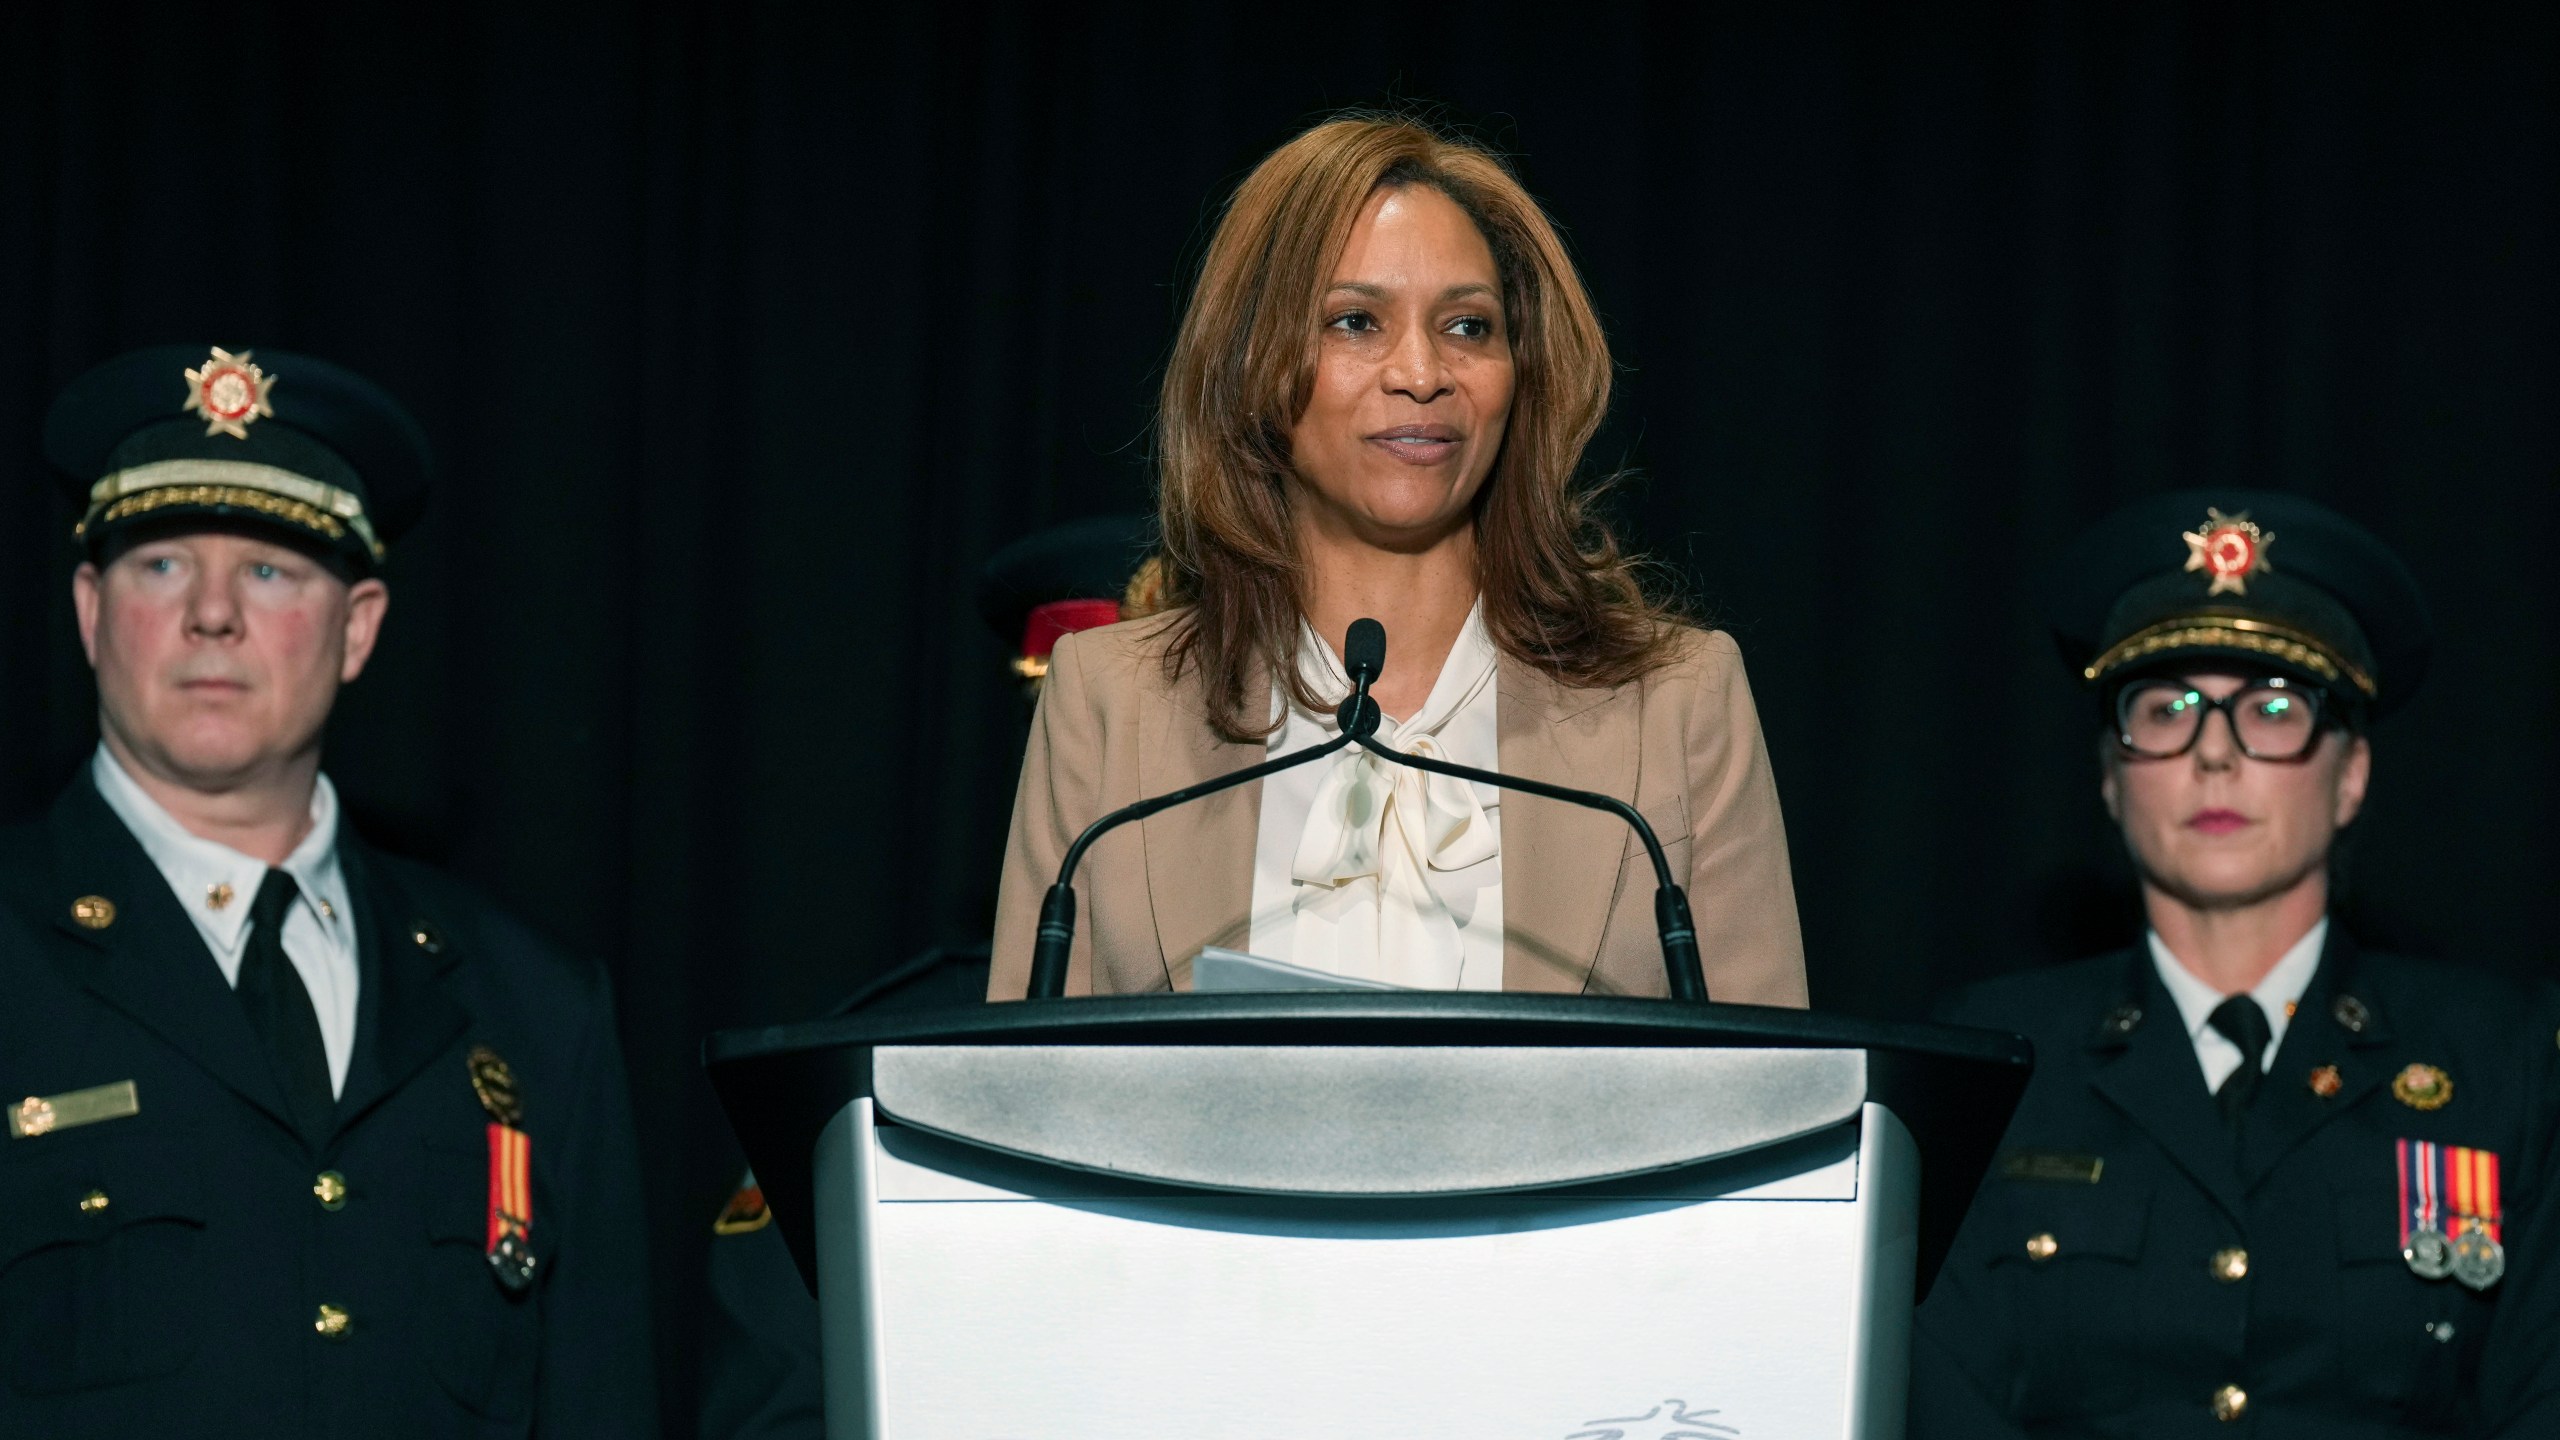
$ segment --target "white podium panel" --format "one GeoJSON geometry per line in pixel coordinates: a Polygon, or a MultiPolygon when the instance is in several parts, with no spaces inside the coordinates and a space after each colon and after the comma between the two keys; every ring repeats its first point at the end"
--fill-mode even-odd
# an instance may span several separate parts
{"type": "MultiPolygon", "coordinates": [[[[834,1440],[1301,1440],[1305,1437],[1448,1437],[1452,1440],[1893,1440],[1901,1435],[1919,1161],[1909,1134],[1888,1110],[1841,1090],[1830,1052],[1723,1052],[1763,1077],[1674,1072],[1697,1052],[1610,1052],[1671,1070],[1639,1098],[1616,1076],[1605,1094],[1562,1094],[1547,1114],[1505,1119],[1500,1095],[1471,1115],[1458,1090],[1391,1084],[1397,1063],[1450,1074],[1451,1051],[1364,1064],[1338,1050],[1322,1057],[1341,1092],[1279,1116],[1215,1085],[1152,1092],[1187,1127],[1150,1141],[1142,1118],[1114,1127],[1108,1143],[1186,1184],[1031,1157],[1081,1154],[1076,1101],[1144,1093],[1041,1070],[1067,1122],[1030,1136],[968,1096],[1033,1100],[996,1082],[904,1086],[884,1049],[878,1096],[849,1102],[822,1134],[815,1157],[820,1301],[827,1356],[828,1426],[834,1440]],[[1400,1094],[1446,1132],[1519,1153],[1411,1161],[1392,1150],[1333,1164],[1338,1146],[1303,1143],[1307,1132],[1347,1113],[1345,1136],[1389,1132],[1400,1094]],[[1675,1142],[1706,1158],[1614,1178],[1486,1190],[1474,1173],[1551,1172],[1578,1109],[1597,1123],[1591,1153],[1659,1157],[1675,1142]],[[1710,1125],[1741,1139],[1681,1133],[1687,1111],[1623,1118],[1694,1083],[1710,1110],[1739,1085],[1752,1101],[1710,1125]],[[1003,1131],[1003,1150],[891,1119],[903,1093],[916,1109],[1003,1131]],[[1388,1194],[1378,1178],[1435,1169],[1461,1179],[1388,1194]],[[1765,1118],[1791,1094],[1803,1131],[1772,1137],[1765,1118]],[[1221,1169],[1251,1176],[1248,1194],[1209,1186],[1221,1169]],[[1269,1161],[1282,1135],[1301,1142],[1299,1160],[1269,1161]]],[[[1254,1052],[1227,1050],[1222,1073],[1254,1077],[1254,1052]]],[[[1528,1072],[1563,1052],[1516,1052],[1528,1072]]],[[[1504,1051],[1486,1049],[1462,1062],[1500,1064],[1504,1051]]]]}

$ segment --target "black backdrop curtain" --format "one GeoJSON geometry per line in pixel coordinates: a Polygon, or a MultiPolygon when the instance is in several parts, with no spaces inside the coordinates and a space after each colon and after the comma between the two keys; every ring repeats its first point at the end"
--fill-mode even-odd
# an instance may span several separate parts
{"type": "Polygon", "coordinates": [[[2068,533],[2125,497],[2178,483],[2266,483],[2324,497],[2403,547],[2447,631],[2432,687],[2386,728],[2348,907],[2370,938],[2528,971],[2553,969],[2560,521],[2560,14],[2545,6],[2294,4],[1438,8],[825,6],[25,6],[0,41],[0,473],[0,809],[39,808],[93,744],[92,698],[68,616],[69,522],[35,443],[51,390],[107,353],[166,339],[307,349],[379,377],[427,421],[445,469],[430,521],[395,555],[387,647],[342,708],[329,767],[371,834],[470,875],[616,974],[646,1143],[672,1415],[684,1414],[702,1242],[736,1156],[694,1061],[707,1029],[810,1013],[923,943],[984,933],[1020,734],[1020,704],[967,599],[973,567],[997,545],[1047,523],[1145,504],[1148,402],[1191,264],[1224,190],[1261,154],[1332,105],[1428,103],[1505,147],[1569,231],[1617,344],[1624,388],[1594,464],[1633,472],[1617,513],[1746,647],[1785,800],[1818,1004],[1874,1014],[1915,1014],[1944,986],[2129,936],[2131,880],[2094,803],[2092,725],[2041,633],[2034,575],[2068,533]]]}

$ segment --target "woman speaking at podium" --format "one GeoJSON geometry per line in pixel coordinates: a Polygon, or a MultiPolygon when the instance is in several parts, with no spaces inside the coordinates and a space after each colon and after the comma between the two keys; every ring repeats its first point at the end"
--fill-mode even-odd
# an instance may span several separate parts
{"type": "MultiPolygon", "coordinates": [[[[1157,431],[1165,611],[1067,637],[1054,652],[1020,781],[1001,889],[990,998],[1023,996],[1040,900],[1081,828],[1115,808],[1331,739],[1348,683],[1340,657],[1352,621],[1374,617],[1387,633],[1379,738],[1398,750],[1617,796],[1649,818],[1693,902],[1709,993],[1718,1001],[1803,1006],[1802,950],[1778,797],[1740,656],[1730,638],[1681,624],[1650,598],[1576,483],[1582,453],[1607,408],[1612,366],[1599,323],[1553,225],[1489,152],[1404,118],[1348,117],[1317,125],[1270,156],[1240,185],[1211,241],[1167,367],[1157,431]]],[[[1422,989],[1665,994],[1649,861],[1615,816],[1402,767],[1354,748],[1111,831],[1084,858],[1069,994],[1188,989],[1194,958],[1212,945],[1358,980],[1422,989]]]]}

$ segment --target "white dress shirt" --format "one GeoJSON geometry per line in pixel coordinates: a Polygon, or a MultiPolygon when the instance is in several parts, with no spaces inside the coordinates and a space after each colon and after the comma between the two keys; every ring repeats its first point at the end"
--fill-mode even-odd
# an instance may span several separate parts
{"type": "MultiPolygon", "coordinates": [[[[1304,967],[1418,989],[1500,990],[1504,944],[1500,849],[1500,790],[1387,763],[1356,747],[1262,780],[1249,942],[1252,953],[1304,967]]],[[[1498,769],[1496,651],[1485,628],[1479,599],[1454,643],[1425,704],[1405,720],[1383,719],[1377,738],[1394,748],[1485,769],[1498,769]]],[[[1333,713],[1309,713],[1275,684],[1273,706],[1281,722],[1266,745],[1272,757],[1322,743],[1338,733],[1333,713]]],[[[1318,696],[1347,697],[1350,683],[1333,649],[1302,621],[1298,668],[1318,696]]]]}
{"type": "MultiPolygon", "coordinates": [[[[309,996],[320,1027],[334,1095],[343,1092],[355,1035],[359,982],[358,944],[352,907],[337,853],[338,804],[326,774],[318,776],[311,801],[311,830],[278,867],[292,877],[301,892],[284,919],[282,945],[309,996]]],[[[130,777],[102,744],[91,766],[96,787],[166,879],[203,938],[228,985],[237,986],[253,903],[269,867],[261,860],[189,832],[130,777]]]]}
{"type": "MultiPolygon", "coordinates": [[[[2178,1010],[2192,1042],[2209,1091],[2216,1090],[2243,1063],[2240,1048],[2210,1025],[2210,1015],[2228,997],[2198,977],[2177,959],[2154,930],[2146,933],[2151,957],[2178,1010]]],[[[2306,992],[2316,972],[2330,923],[2325,916],[2297,941],[2249,994],[2266,1014],[2271,1036],[2261,1061],[2262,1070],[2271,1069],[2289,1023],[2293,1007],[2306,992]]]]}

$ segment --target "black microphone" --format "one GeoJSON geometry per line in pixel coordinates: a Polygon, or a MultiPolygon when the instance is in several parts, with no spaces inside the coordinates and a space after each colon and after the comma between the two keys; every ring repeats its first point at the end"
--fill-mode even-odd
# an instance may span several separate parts
{"type": "Polygon", "coordinates": [[[1086,851],[1098,838],[1125,823],[1330,755],[1374,733],[1382,717],[1368,691],[1384,668],[1384,629],[1375,619],[1354,620],[1345,638],[1345,664],[1354,688],[1336,713],[1341,732],[1332,740],[1115,810],[1086,827],[1067,850],[1055,882],[1045,894],[1035,936],[1035,946],[1026,999],[1054,999],[1064,995],[1076,918],[1072,878],[1086,851]]]}
{"type": "Polygon", "coordinates": [[[1337,710],[1338,729],[1355,740],[1375,733],[1383,716],[1368,692],[1383,670],[1386,642],[1383,626],[1375,619],[1363,618],[1353,621],[1346,635],[1344,655],[1346,670],[1355,688],[1337,710]]]}
{"type": "MultiPolygon", "coordinates": [[[[1354,735],[1347,722],[1344,728],[1363,748],[1386,759],[1422,770],[1605,811],[1618,816],[1633,828],[1646,849],[1657,879],[1655,914],[1670,997],[1681,1002],[1704,1003],[1709,999],[1693,922],[1685,890],[1674,879],[1663,848],[1649,823],[1635,808],[1609,795],[1568,788],[1397,751],[1374,739],[1376,706],[1363,694],[1353,697],[1369,707],[1369,727],[1354,735]]],[[[1379,666],[1383,667],[1384,637],[1383,628],[1364,620],[1352,627],[1356,637],[1362,624],[1372,626],[1379,666]]],[[[1345,700],[1346,715],[1355,702],[1345,700]]]]}

